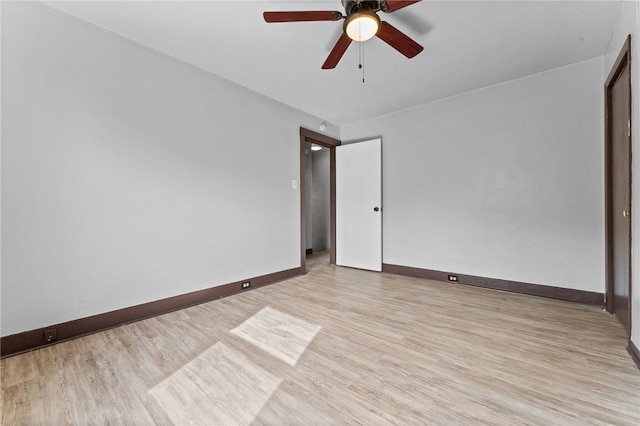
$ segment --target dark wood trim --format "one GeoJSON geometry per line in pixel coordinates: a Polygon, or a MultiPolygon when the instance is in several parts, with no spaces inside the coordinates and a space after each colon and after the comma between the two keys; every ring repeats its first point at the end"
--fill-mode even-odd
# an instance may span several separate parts
{"type": "Polygon", "coordinates": [[[337,219],[336,216],[336,149],[330,149],[330,201],[331,205],[330,210],[330,257],[329,262],[332,266],[336,264],[337,243],[336,228],[337,219]]]}
{"type": "Polygon", "coordinates": [[[341,141],[332,137],[307,129],[303,127],[300,127],[300,135],[304,138],[306,142],[317,144],[329,148],[333,148],[337,146],[341,145],[341,141]]]}
{"type": "Polygon", "coordinates": [[[15,355],[68,340],[163,314],[228,296],[260,287],[300,275],[300,268],[292,268],[223,285],[134,306],[96,315],[40,328],[3,337],[0,340],[0,354],[2,358],[15,355]],[[56,329],[56,340],[48,343],[45,338],[45,330],[56,329]],[[242,283],[249,281],[251,285],[250,289],[242,290],[242,283]]]}
{"type": "Polygon", "coordinates": [[[306,274],[306,237],[305,188],[305,169],[306,165],[305,148],[305,143],[310,143],[319,145],[328,148],[330,152],[330,247],[330,264],[335,264],[336,258],[336,193],[335,180],[336,176],[335,167],[335,148],[341,144],[340,140],[300,127],[300,192],[301,224],[301,274],[306,274]]]}
{"type": "Polygon", "coordinates": [[[629,340],[629,344],[627,348],[628,351],[637,368],[640,370],[640,349],[636,346],[632,340],[629,340]]]}
{"type": "Polygon", "coordinates": [[[453,285],[459,284],[524,294],[586,304],[603,306],[604,294],[602,293],[556,287],[544,285],[534,284],[491,278],[447,272],[397,265],[383,263],[383,272],[447,282],[450,274],[457,275],[458,279],[458,283],[450,283],[453,285]]]}
{"type": "Polygon", "coordinates": [[[613,231],[613,220],[611,213],[613,198],[610,188],[612,184],[611,172],[611,163],[612,159],[611,150],[611,142],[609,124],[610,107],[609,88],[605,83],[604,90],[605,134],[604,164],[605,178],[605,308],[609,313],[613,313],[613,231]]]}
{"type": "Polygon", "coordinates": [[[302,128],[300,128],[300,170],[299,183],[300,205],[300,245],[301,243],[300,251],[301,255],[300,264],[301,275],[305,275],[307,271],[306,264],[306,216],[305,205],[306,189],[305,191],[306,184],[306,180],[305,176],[306,172],[305,137],[302,133],[302,128]]]}
{"type": "MultiPolygon", "coordinates": [[[[612,188],[611,148],[610,99],[610,89],[627,66],[629,70],[629,80],[630,93],[628,105],[629,111],[629,117],[633,117],[631,95],[632,90],[631,81],[631,35],[628,35],[614,64],[604,84],[605,116],[605,231],[605,279],[606,283],[605,298],[605,306],[608,312],[613,313],[614,309],[613,300],[613,270],[613,219],[611,215],[612,203],[612,188]]],[[[630,230],[629,253],[629,304],[628,308],[629,324],[628,337],[630,342],[632,325],[632,279],[631,232],[630,230]]],[[[632,149],[632,143],[631,136],[629,136],[629,161],[631,161],[632,149]]],[[[629,194],[632,194],[631,166],[630,168],[629,185],[629,194]]],[[[629,221],[629,228],[631,229],[632,214],[629,221]]]]}
{"type": "Polygon", "coordinates": [[[605,86],[610,86],[614,82],[625,67],[631,65],[631,35],[628,35],[610,72],[605,82],[605,86]]]}

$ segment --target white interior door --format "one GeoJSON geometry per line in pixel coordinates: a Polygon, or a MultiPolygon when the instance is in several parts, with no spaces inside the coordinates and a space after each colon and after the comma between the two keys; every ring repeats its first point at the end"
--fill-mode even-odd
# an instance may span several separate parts
{"type": "Polygon", "coordinates": [[[338,146],[336,150],[336,264],[338,265],[378,271],[382,270],[382,222],[381,139],[374,140],[338,146]]]}

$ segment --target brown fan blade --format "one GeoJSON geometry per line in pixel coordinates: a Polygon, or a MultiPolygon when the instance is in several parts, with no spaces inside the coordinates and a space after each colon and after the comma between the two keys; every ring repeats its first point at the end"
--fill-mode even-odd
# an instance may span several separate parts
{"type": "Polygon", "coordinates": [[[342,34],[336,43],[334,47],[327,58],[325,62],[322,66],[322,69],[331,69],[335,68],[338,63],[352,41],[344,32],[342,34]]]}
{"type": "Polygon", "coordinates": [[[333,21],[342,19],[343,17],[342,13],[335,11],[288,11],[284,12],[264,12],[263,15],[265,21],[269,23],[286,22],[319,21],[333,21]]]}
{"type": "Polygon", "coordinates": [[[420,2],[422,0],[384,0],[381,5],[381,10],[388,13],[398,10],[416,3],[420,2]]]}
{"type": "Polygon", "coordinates": [[[379,30],[375,35],[408,58],[412,58],[422,51],[423,47],[387,22],[382,21],[379,30]]]}

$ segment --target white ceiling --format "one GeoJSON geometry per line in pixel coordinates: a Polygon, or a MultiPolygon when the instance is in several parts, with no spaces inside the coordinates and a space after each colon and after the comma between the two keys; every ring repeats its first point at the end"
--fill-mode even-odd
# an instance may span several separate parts
{"type": "Polygon", "coordinates": [[[390,14],[379,12],[380,16],[424,46],[424,52],[409,60],[377,38],[363,43],[365,82],[359,69],[359,45],[353,42],[335,69],[322,71],[321,66],[341,33],[342,21],[266,24],[262,17],[262,11],[311,10],[333,10],[344,12],[340,0],[308,1],[234,1],[105,1],[51,1],[50,5],[270,97],[339,125],[374,117],[534,73],[602,56],[605,52],[621,2],[573,1],[423,1],[390,14]]]}

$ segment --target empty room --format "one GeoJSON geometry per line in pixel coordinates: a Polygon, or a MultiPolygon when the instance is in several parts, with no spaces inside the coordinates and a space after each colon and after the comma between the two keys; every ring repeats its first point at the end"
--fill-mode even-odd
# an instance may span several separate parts
{"type": "Polygon", "coordinates": [[[1,142],[0,421],[2,425],[244,425],[409,424],[640,425],[640,238],[632,237],[640,221],[637,149],[640,104],[640,1],[433,1],[429,0],[211,1],[1,1],[1,142]]]}

